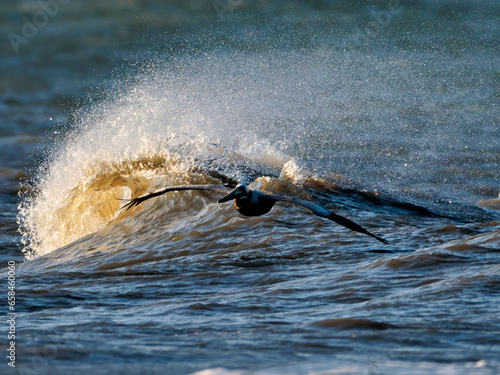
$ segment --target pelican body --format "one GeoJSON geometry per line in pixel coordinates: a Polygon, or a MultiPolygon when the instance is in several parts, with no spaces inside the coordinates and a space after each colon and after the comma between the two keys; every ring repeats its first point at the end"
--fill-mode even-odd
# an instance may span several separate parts
{"type": "Polygon", "coordinates": [[[374,238],[383,243],[388,244],[386,240],[371,233],[364,228],[352,221],[342,216],[336,214],[315,203],[289,196],[273,195],[269,195],[256,190],[253,190],[244,185],[239,185],[234,189],[221,185],[187,185],[183,186],[175,186],[157,190],[133,199],[129,201],[122,208],[130,209],[146,200],[172,191],[191,190],[208,190],[220,193],[228,194],[219,199],[218,204],[233,200],[236,208],[239,213],[245,216],[260,216],[266,214],[272,209],[276,202],[281,201],[296,204],[302,206],[312,213],[319,216],[333,221],[349,229],[365,234],[374,238]]]}
{"type": "Polygon", "coordinates": [[[276,202],[276,200],[270,198],[270,196],[257,191],[251,190],[244,185],[239,185],[237,188],[222,198],[218,200],[218,204],[234,199],[234,205],[239,213],[245,216],[260,216],[269,212],[273,207],[276,202]]]}

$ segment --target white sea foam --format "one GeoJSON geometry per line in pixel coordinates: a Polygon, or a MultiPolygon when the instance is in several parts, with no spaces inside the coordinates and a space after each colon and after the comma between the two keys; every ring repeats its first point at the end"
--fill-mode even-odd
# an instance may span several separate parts
{"type": "MultiPolygon", "coordinates": [[[[286,153],[287,143],[283,136],[280,142],[272,141],[263,134],[270,129],[276,134],[284,131],[275,123],[284,119],[296,119],[311,99],[311,95],[294,78],[286,78],[289,68],[298,57],[291,56],[280,65],[278,56],[266,55],[256,61],[255,56],[240,54],[221,57],[216,55],[186,58],[165,65],[159,64],[142,72],[133,85],[126,85],[103,101],[88,108],[78,114],[76,122],[64,141],[56,145],[47,159],[35,184],[36,195],[25,199],[20,206],[21,229],[26,252],[30,254],[44,254],[102,228],[116,216],[118,205],[108,202],[127,193],[122,187],[130,185],[117,180],[134,177],[132,172],[141,172],[142,178],[165,172],[167,163],[169,172],[185,172],[188,167],[207,158],[225,157],[229,153],[234,163],[261,164],[279,172],[284,164],[291,159],[286,153]],[[109,180],[100,183],[104,175],[109,180]]],[[[245,177],[234,167],[231,178],[241,179],[245,177]]],[[[287,137],[293,134],[288,129],[287,137]]]]}

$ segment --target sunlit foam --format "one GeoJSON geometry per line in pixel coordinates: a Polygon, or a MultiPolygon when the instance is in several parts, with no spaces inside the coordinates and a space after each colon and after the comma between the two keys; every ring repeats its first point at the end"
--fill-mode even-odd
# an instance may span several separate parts
{"type": "Polygon", "coordinates": [[[268,68],[279,59],[274,56],[266,56],[256,64],[254,59],[243,54],[228,57],[192,58],[179,61],[172,65],[159,66],[141,74],[136,84],[81,112],[66,140],[55,146],[42,168],[39,177],[34,184],[35,195],[24,199],[20,206],[20,224],[25,252],[30,256],[46,254],[60,247],[103,228],[117,217],[121,205],[117,199],[144,192],[150,188],[154,176],[167,176],[166,182],[191,183],[190,172],[194,166],[208,159],[224,165],[223,172],[231,178],[247,183],[245,174],[241,172],[241,163],[252,168],[257,164],[279,173],[284,164],[291,159],[286,153],[287,142],[273,143],[262,135],[262,129],[284,117],[291,118],[295,116],[297,101],[308,101],[304,93],[293,94],[291,79],[285,79],[286,66],[262,71],[262,63],[268,68]],[[287,103],[293,97],[293,106],[287,103]]]}

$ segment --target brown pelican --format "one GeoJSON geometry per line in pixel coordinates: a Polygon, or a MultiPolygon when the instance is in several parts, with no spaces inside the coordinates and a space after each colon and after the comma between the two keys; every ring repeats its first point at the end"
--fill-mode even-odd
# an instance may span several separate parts
{"type": "Polygon", "coordinates": [[[233,199],[235,206],[239,213],[245,216],[260,216],[269,212],[277,201],[293,203],[302,206],[312,213],[335,222],[347,228],[370,236],[386,244],[389,242],[373,234],[354,222],[346,218],[329,211],[321,206],[312,202],[289,196],[273,195],[269,195],[256,190],[253,190],[244,185],[238,185],[235,189],[221,185],[184,185],[178,186],[166,187],[138,197],[131,200],[121,208],[129,209],[138,205],[146,200],[172,191],[193,190],[206,190],[228,194],[218,200],[219,204],[233,199]]]}

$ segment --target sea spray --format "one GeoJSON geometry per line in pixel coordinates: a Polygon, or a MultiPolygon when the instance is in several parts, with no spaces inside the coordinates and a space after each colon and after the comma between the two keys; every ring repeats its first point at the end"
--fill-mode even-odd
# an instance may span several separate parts
{"type": "Polygon", "coordinates": [[[258,175],[245,174],[245,170],[263,170],[260,166],[266,165],[265,169],[278,174],[283,164],[291,158],[282,151],[286,148],[284,143],[271,145],[269,140],[259,137],[258,130],[264,119],[252,119],[247,107],[252,104],[247,96],[262,92],[260,87],[234,87],[235,75],[243,75],[245,71],[233,71],[228,78],[226,68],[227,59],[212,65],[220,73],[213,76],[213,69],[198,71],[200,67],[191,65],[182,71],[172,72],[165,67],[141,76],[137,83],[126,92],[96,104],[79,114],[73,130],[64,141],[55,146],[42,168],[34,187],[36,194],[25,198],[20,206],[21,229],[25,253],[32,255],[43,255],[104,227],[118,215],[119,205],[117,199],[130,196],[131,192],[143,192],[150,188],[150,179],[157,175],[186,175],[190,169],[202,167],[211,162],[221,174],[236,181],[248,183],[258,175]],[[246,96],[238,99],[237,90],[246,96]]]}

